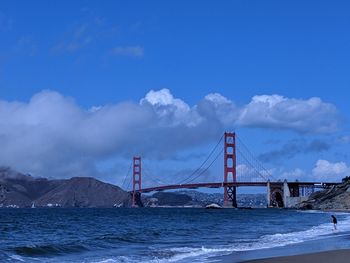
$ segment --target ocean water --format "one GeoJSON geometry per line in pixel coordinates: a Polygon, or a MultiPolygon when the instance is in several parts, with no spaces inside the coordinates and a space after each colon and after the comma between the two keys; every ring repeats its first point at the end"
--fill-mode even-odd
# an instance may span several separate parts
{"type": "MultiPolygon", "coordinates": [[[[313,212],[303,212],[291,210],[275,209],[254,209],[250,210],[230,209],[211,210],[186,208],[182,209],[149,208],[135,209],[119,208],[117,209],[0,209],[0,262],[102,262],[106,263],[119,262],[231,262],[257,257],[258,251],[273,251],[279,248],[300,249],[305,244],[319,244],[321,240],[325,240],[329,243],[336,243],[341,240],[342,245],[350,247],[350,241],[348,237],[350,229],[350,214],[342,213],[336,214],[339,222],[337,231],[333,231],[329,213],[313,212]]],[[[329,249],[336,247],[330,244],[329,249]]]]}

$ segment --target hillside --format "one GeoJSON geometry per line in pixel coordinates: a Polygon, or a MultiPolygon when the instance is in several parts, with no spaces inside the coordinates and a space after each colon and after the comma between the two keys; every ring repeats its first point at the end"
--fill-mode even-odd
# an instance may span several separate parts
{"type": "Polygon", "coordinates": [[[183,194],[176,193],[170,192],[160,192],[153,194],[152,197],[157,199],[158,201],[158,205],[161,206],[180,206],[191,205],[192,198],[190,196],[183,194]]]}
{"type": "Polygon", "coordinates": [[[307,201],[301,203],[295,208],[304,209],[308,209],[331,210],[346,210],[350,209],[350,180],[341,184],[322,191],[315,192],[309,197],[307,201]]]}
{"type": "MultiPolygon", "coordinates": [[[[142,198],[144,205],[153,207],[162,206],[180,206],[203,207],[212,203],[223,204],[223,193],[206,193],[193,190],[180,190],[182,191],[170,192],[162,192],[156,193],[152,195],[143,195],[142,198]]],[[[239,207],[243,207],[262,208],[266,207],[266,194],[237,194],[237,200],[239,207]]]]}
{"type": "Polygon", "coordinates": [[[0,168],[0,207],[31,207],[33,203],[37,207],[102,207],[125,206],[130,206],[130,198],[129,194],[118,187],[107,183],[102,182],[96,179],[87,177],[76,177],[69,179],[53,180],[49,180],[45,178],[35,178],[15,172],[8,168],[0,168]]]}

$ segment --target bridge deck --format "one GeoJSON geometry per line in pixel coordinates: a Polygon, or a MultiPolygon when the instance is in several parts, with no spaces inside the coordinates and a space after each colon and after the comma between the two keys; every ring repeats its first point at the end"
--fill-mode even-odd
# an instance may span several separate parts
{"type": "MultiPolygon", "coordinates": [[[[226,186],[231,187],[233,186],[238,187],[245,187],[243,186],[252,187],[262,187],[267,186],[267,182],[236,182],[224,183],[221,182],[217,183],[207,183],[185,184],[179,184],[160,186],[156,187],[144,188],[136,191],[142,193],[147,193],[157,191],[171,190],[178,189],[186,189],[209,188],[218,188],[226,186]]],[[[324,188],[340,183],[332,183],[326,182],[328,183],[314,182],[288,182],[288,185],[293,186],[291,185],[308,186],[313,186],[316,188],[324,188]]],[[[270,182],[271,185],[279,184],[283,184],[282,180],[277,182],[270,182]]]]}

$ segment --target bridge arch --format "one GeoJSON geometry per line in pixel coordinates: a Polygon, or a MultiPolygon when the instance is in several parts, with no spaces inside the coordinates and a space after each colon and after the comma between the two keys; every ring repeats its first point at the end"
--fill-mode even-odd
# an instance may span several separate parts
{"type": "Polygon", "coordinates": [[[284,207],[283,194],[283,190],[281,189],[274,189],[276,190],[272,191],[271,196],[271,206],[274,207],[284,207]]]}

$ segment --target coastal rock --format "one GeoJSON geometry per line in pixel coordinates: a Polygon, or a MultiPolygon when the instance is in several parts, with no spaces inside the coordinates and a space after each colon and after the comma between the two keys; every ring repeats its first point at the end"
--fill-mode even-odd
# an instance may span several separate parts
{"type": "Polygon", "coordinates": [[[307,201],[302,202],[295,207],[301,209],[309,209],[332,210],[345,210],[350,209],[350,193],[348,189],[350,189],[350,180],[341,184],[337,185],[325,190],[316,192],[311,195],[310,196],[307,201]]]}

